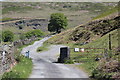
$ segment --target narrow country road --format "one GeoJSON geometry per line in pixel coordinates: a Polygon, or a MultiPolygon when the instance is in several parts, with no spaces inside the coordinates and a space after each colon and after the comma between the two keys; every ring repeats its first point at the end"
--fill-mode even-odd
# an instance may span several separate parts
{"type": "Polygon", "coordinates": [[[47,37],[39,41],[36,41],[34,44],[27,47],[23,49],[21,53],[24,54],[25,52],[29,50],[30,52],[30,57],[32,58],[33,62],[33,69],[31,74],[29,78],[88,78],[87,74],[80,70],[72,66],[66,64],[54,63],[57,61],[57,57],[59,54],[59,48],[64,46],[60,45],[53,45],[49,47],[51,48],[47,51],[41,52],[42,53],[37,53],[36,50],[38,47],[42,46],[43,42],[49,39],[51,37],[47,37]]]}

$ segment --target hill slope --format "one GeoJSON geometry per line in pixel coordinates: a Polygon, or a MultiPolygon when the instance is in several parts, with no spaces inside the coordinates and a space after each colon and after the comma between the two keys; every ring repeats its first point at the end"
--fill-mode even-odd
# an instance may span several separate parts
{"type": "Polygon", "coordinates": [[[70,42],[77,43],[86,43],[91,42],[99,38],[112,31],[119,28],[119,26],[120,16],[116,13],[114,13],[114,14],[108,17],[103,18],[91,21],[92,22],[89,22],[86,24],[81,25],[76,27],[77,28],[70,29],[62,33],[58,34],[52,38],[48,40],[48,42],[53,43],[59,43],[57,44],[63,43],[61,44],[66,43],[72,43],[70,42]]]}
{"type": "Polygon", "coordinates": [[[104,16],[101,17],[82,25],[80,25],[72,29],[70,29],[59,34],[49,39],[46,43],[57,44],[63,44],[67,45],[71,48],[84,48],[85,50],[85,52],[74,52],[74,50],[72,49],[70,49],[71,55],[70,54],[71,59],[70,61],[76,62],[81,64],[76,66],[82,68],[87,72],[88,72],[90,76],[96,80],[109,80],[111,79],[116,80],[120,78],[120,72],[119,74],[120,68],[120,50],[119,46],[120,38],[120,20],[120,16],[115,10],[115,14],[114,12],[111,14],[104,16]],[[109,34],[113,34],[111,36],[111,40],[112,50],[109,50],[109,34]],[[95,49],[97,48],[102,48],[100,49],[95,49]]]}
{"type": "Polygon", "coordinates": [[[111,10],[111,8],[112,8],[118,3],[98,3],[86,2],[74,3],[76,2],[71,3],[67,2],[69,3],[63,3],[65,2],[61,3],[62,2],[50,3],[48,2],[44,3],[34,2],[36,3],[27,2],[29,3],[25,2],[3,2],[2,5],[2,17],[3,17],[5,21],[6,19],[4,18],[11,19],[22,17],[24,18],[25,17],[29,17],[34,19],[35,18],[44,18],[49,19],[49,18],[52,13],[56,13],[56,12],[60,13],[64,13],[68,18],[69,23],[68,24],[69,27],[73,27],[83,23],[90,20],[94,17],[103,12],[107,10],[111,10]]]}
{"type": "Polygon", "coordinates": [[[36,20],[38,18],[43,18],[47,20],[49,20],[50,15],[53,13],[64,13],[66,17],[67,15],[68,21],[68,28],[75,27],[75,26],[83,23],[90,20],[94,17],[102,12],[104,12],[106,9],[111,10],[111,8],[115,6],[118,3],[88,3],[90,2],[82,3],[50,3],[48,2],[44,3],[34,2],[36,3],[26,2],[2,2],[2,19],[0,21],[4,21],[1,23],[5,25],[1,25],[3,26],[3,30],[8,30],[8,29],[16,34],[16,38],[15,39],[19,40],[19,35],[30,30],[36,29],[40,29],[48,33],[47,24],[49,23],[46,21],[42,22],[38,20],[39,21],[33,21],[36,20]],[[30,18],[28,22],[28,20],[22,20],[26,18],[30,18]],[[19,26],[22,26],[23,28],[24,29],[19,29],[19,26]],[[16,22],[21,23],[16,25],[15,24],[16,22]],[[95,7],[96,6],[98,7],[95,7]],[[30,22],[31,21],[33,22],[30,22]]]}

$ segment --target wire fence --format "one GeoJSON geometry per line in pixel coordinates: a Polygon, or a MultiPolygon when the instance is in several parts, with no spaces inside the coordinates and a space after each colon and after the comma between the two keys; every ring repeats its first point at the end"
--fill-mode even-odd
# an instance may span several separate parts
{"type": "Polygon", "coordinates": [[[117,49],[107,50],[109,49],[103,48],[70,48],[70,54],[71,52],[70,57],[72,60],[76,60],[74,61],[79,63],[82,62],[94,61],[98,61],[102,58],[107,58],[105,59],[112,57],[114,55],[116,55],[117,51],[117,49]]]}

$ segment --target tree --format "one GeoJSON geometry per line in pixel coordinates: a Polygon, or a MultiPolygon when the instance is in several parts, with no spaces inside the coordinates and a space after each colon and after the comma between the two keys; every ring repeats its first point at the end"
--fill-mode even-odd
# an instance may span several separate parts
{"type": "Polygon", "coordinates": [[[14,40],[14,36],[13,32],[9,31],[4,31],[2,34],[2,40],[5,42],[12,42],[14,40]]]}
{"type": "Polygon", "coordinates": [[[48,25],[48,31],[53,32],[60,33],[61,31],[61,29],[66,29],[67,25],[68,25],[67,21],[67,17],[62,13],[55,13],[51,14],[51,15],[49,23],[50,22],[48,25]]]}

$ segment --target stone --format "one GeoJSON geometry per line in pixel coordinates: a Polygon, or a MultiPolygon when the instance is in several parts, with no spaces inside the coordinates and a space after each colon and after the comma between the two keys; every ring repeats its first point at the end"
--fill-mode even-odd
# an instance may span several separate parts
{"type": "Polygon", "coordinates": [[[68,47],[63,47],[61,48],[60,49],[60,57],[58,58],[58,62],[63,63],[66,61],[64,60],[70,59],[70,52],[68,47]]]}

